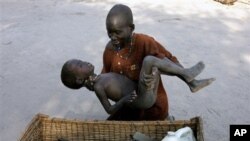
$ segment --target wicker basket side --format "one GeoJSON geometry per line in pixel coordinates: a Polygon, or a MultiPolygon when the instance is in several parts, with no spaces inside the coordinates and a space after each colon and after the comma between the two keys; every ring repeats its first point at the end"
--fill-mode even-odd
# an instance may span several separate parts
{"type": "Polygon", "coordinates": [[[20,141],[57,141],[62,138],[68,141],[127,141],[131,140],[131,136],[133,136],[136,132],[140,132],[155,139],[156,141],[160,141],[163,137],[164,138],[168,131],[175,131],[183,127],[188,126],[193,130],[196,137],[198,141],[204,141],[203,137],[202,122],[200,117],[196,117],[190,120],[180,120],[171,122],[169,121],[106,121],[80,120],[76,120],[57,118],[50,118],[47,116],[41,115],[37,115],[32,121],[20,141]]]}
{"type": "MultiPolygon", "coordinates": [[[[84,121],[72,120],[53,118],[51,119],[47,119],[43,120],[43,141],[56,141],[60,138],[68,139],[66,140],[71,141],[126,141],[130,140],[132,135],[136,132],[140,132],[153,138],[160,141],[164,137],[168,131],[175,131],[183,127],[188,126],[192,128],[195,133],[197,132],[196,137],[201,136],[199,130],[198,126],[199,119],[191,121],[189,120],[183,120],[171,122],[167,121],[84,121]]],[[[197,141],[203,141],[202,139],[197,141]]]]}
{"type": "Polygon", "coordinates": [[[49,116],[41,114],[37,114],[28,125],[29,126],[27,126],[25,131],[20,139],[20,141],[42,141],[42,123],[43,119],[48,118],[49,116]]]}
{"type": "Polygon", "coordinates": [[[195,122],[197,126],[196,127],[196,132],[194,132],[195,135],[197,139],[197,141],[204,141],[204,135],[203,126],[203,122],[201,117],[194,117],[196,118],[192,118],[191,121],[191,122],[195,122]]]}

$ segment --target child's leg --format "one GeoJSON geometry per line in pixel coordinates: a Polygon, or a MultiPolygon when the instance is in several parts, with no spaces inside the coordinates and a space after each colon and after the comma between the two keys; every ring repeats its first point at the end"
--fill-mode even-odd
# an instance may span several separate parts
{"type": "Polygon", "coordinates": [[[204,68],[204,64],[201,62],[200,62],[194,66],[189,69],[185,69],[181,66],[178,65],[174,63],[170,60],[168,58],[160,59],[153,56],[149,56],[145,57],[142,68],[143,71],[144,69],[145,74],[150,74],[152,66],[154,66],[158,68],[161,72],[162,73],[169,75],[175,75],[182,79],[189,87],[192,93],[196,92],[201,89],[209,85],[214,81],[215,81],[215,78],[211,78],[198,80],[195,80],[194,77],[200,73],[204,68]]]}
{"type": "Polygon", "coordinates": [[[183,68],[173,62],[167,58],[161,59],[158,58],[153,56],[146,56],[144,59],[142,67],[142,71],[143,70],[145,74],[151,74],[152,68],[153,67],[157,67],[161,73],[169,75],[183,76],[181,77],[186,81],[184,82],[189,82],[193,80],[197,75],[201,73],[205,66],[202,62],[197,63],[196,65],[188,69],[183,68]]]}
{"type": "Polygon", "coordinates": [[[144,69],[142,67],[138,84],[137,98],[131,103],[131,106],[136,108],[143,109],[147,109],[151,107],[152,107],[155,102],[157,97],[157,93],[160,77],[160,73],[156,67],[154,67],[153,69],[152,67],[152,72],[151,74],[147,74],[143,73],[144,71],[144,69]]]}
{"type": "Polygon", "coordinates": [[[146,109],[151,107],[155,102],[157,97],[157,93],[159,82],[160,76],[160,72],[167,74],[183,76],[181,77],[184,78],[184,81],[190,81],[203,70],[204,66],[204,64],[200,62],[200,63],[189,69],[185,69],[177,65],[168,59],[167,58],[163,59],[160,59],[153,56],[146,56],[143,61],[142,67],[141,69],[139,81],[138,86],[138,96],[135,101],[132,102],[134,107],[142,109],[146,109]]]}

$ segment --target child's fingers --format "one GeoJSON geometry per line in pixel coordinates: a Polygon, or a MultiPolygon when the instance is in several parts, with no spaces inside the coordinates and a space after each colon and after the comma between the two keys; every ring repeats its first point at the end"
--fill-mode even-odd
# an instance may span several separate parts
{"type": "Polygon", "coordinates": [[[137,96],[136,91],[133,91],[130,96],[130,99],[127,101],[132,102],[137,98],[137,96]]]}
{"type": "Polygon", "coordinates": [[[153,76],[152,74],[147,74],[143,73],[143,78],[149,79],[154,77],[153,76]]]}
{"type": "Polygon", "coordinates": [[[152,75],[148,75],[144,74],[142,78],[145,83],[150,82],[148,81],[153,81],[154,80],[154,76],[152,75]]]}

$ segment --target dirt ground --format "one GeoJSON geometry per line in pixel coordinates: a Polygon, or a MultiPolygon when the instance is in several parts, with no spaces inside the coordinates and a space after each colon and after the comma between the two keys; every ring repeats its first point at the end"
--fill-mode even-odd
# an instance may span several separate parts
{"type": "Polygon", "coordinates": [[[178,119],[187,119],[197,116],[201,116],[204,123],[204,135],[206,141],[229,141],[229,124],[250,124],[250,86],[250,30],[249,26],[250,20],[250,8],[248,0],[240,1],[231,6],[223,5],[212,0],[157,0],[153,2],[126,0],[121,1],[106,0],[0,0],[0,58],[0,137],[0,141],[7,141],[18,140],[30,120],[38,113],[43,113],[55,117],[86,119],[104,119],[108,116],[94,94],[86,89],[76,90],[71,90],[63,86],[60,80],[60,72],[63,64],[67,59],[76,58],[92,62],[96,67],[96,73],[99,73],[102,67],[102,53],[106,44],[109,40],[106,33],[105,19],[109,9],[116,3],[124,3],[131,7],[134,14],[134,19],[136,27],[135,32],[151,35],[173,53],[185,67],[189,67],[201,60],[206,64],[205,70],[198,78],[216,77],[216,81],[208,87],[196,93],[191,93],[186,85],[176,77],[163,76],[163,83],[168,93],[170,108],[170,113],[178,119]]]}

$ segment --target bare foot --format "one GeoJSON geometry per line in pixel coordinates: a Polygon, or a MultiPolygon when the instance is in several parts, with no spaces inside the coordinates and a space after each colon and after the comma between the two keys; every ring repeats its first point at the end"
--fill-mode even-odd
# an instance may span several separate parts
{"type": "Polygon", "coordinates": [[[200,61],[201,62],[199,62],[194,66],[188,69],[186,69],[185,73],[186,71],[186,76],[183,76],[186,81],[186,82],[190,82],[198,75],[202,72],[205,67],[205,64],[204,63],[200,61]]]}
{"type": "Polygon", "coordinates": [[[189,83],[189,87],[192,93],[193,92],[194,93],[205,87],[209,85],[214,81],[217,79],[213,78],[208,78],[210,79],[195,80],[194,80],[189,83]]]}

